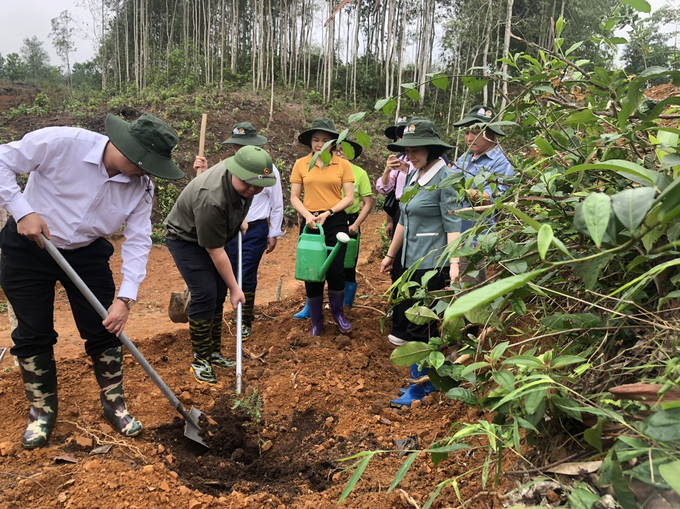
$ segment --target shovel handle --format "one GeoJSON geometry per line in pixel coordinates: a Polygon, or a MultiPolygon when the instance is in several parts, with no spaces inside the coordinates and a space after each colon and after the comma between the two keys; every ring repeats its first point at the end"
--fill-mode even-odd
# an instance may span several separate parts
{"type": "MultiPolygon", "coordinates": [[[[119,338],[151,379],[158,387],[164,395],[171,403],[176,410],[193,426],[200,430],[199,424],[189,413],[178,399],[155,371],[145,358],[128,337],[122,331],[119,338]]],[[[101,317],[104,319],[108,316],[108,312],[80,277],[53,244],[41,234],[45,248],[50,255],[63,270],[101,317]]]]}

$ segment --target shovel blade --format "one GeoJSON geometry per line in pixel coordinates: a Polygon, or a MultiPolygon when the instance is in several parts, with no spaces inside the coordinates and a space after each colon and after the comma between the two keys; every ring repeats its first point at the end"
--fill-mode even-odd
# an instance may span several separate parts
{"type": "Polygon", "coordinates": [[[181,292],[172,292],[168,308],[168,314],[170,319],[175,323],[188,323],[188,311],[191,300],[191,296],[187,287],[185,290],[181,292]]]}
{"type": "MultiPolygon", "coordinates": [[[[185,419],[184,435],[191,440],[196,442],[209,449],[209,447],[204,441],[201,436],[201,429],[193,425],[190,421],[185,419]]],[[[194,422],[199,422],[199,418],[204,414],[193,406],[189,412],[194,422]]]]}

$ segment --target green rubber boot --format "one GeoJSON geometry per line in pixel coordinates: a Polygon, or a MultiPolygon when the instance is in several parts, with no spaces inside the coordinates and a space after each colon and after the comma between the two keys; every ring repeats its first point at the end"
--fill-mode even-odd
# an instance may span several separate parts
{"type": "MultiPolygon", "coordinates": [[[[189,327],[192,344],[194,360],[191,364],[191,371],[194,375],[197,381],[201,383],[215,384],[217,381],[211,364],[213,347],[212,340],[212,331],[215,319],[205,320],[196,320],[189,318],[189,327]]],[[[219,336],[221,336],[221,315],[218,322],[219,326],[219,336]]]]}
{"type": "Polygon", "coordinates": [[[222,355],[221,350],[221,342],[223,318],[222,313],[213,317],[211,329],[211,353],[209,359],[211,365],[225,368],[229,368],[235,366],[235,362],[229,360],[222,355]]]}
{"type": "Polygon", "coordinates": [[[117,346],[109,349],[99,354],[92,356],[94,371],[101,390],[100,397],[105,416],[123,436],[132,437],[139,435],[143,430],[142,424],[128,412],[124,396],[123,381],[123,357],[122,346],[117,346]]]}
{"type": "Polygon", "coordinates": [[[56,421],[58,406],[56,366],[53,351],[26,358],[18,358],[20,371],[27,399],[31,405],[29,412],[29,423],[21,439],[22,446],[26,449],[33,449],[45,445],[56,421]]]}

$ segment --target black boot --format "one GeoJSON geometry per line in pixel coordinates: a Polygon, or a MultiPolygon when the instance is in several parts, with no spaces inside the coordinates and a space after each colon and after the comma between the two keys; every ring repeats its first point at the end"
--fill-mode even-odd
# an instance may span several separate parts
{"type": "Polygon", "coordinates": [[[255,292],[244,292],[245,297],[246,301],[242,309],[242,339],[246,339],[251,336],[252,324],[254,313],[255,292]]]}
{"type": "Polygon", "coordinates": [[[223,315],[220,313],[219,315],[215,315],[212,320],[210,333],[211,343],[211,351],[209,361],[213,366],[228,368],[235,366],[235,362],[231,361],[224,357],[221,351],[221,343],[222,331],[223,315]]]}
{"type": "MultiPolygon", "coordinates": [[[[212,356],[213,346],[211,337],[214,319],[202,320],[196,320],[189,318],[189,327],[192,344],[194,360],[191,364],[191,371],[194,375],[197,381],[201,383],[215,384],[217,381],[210,361],[212,356]]],[[[221,339],[221,316],[219,322],[219,335],[221,339]]]]}
{"type": "Polygon", "coordinates": [[[109,349],[99,354],[91,356],[96,377],[101,390],[100,397],[105,417],[110,421],[121,434],[130,437],[138,435],[143,431],[143,425],[127,411],[123,386],[123,357],[122,346],[117,346],[109,349]]]}
{"type": "Polygon", "coordinates": [[[22,446],[26,449],[38,448],[46,443],[55,423],[58,409],[56,366],[53,351],[50,352],[26,358],[18,358],[20,371],[24,386],[27,399],[31,405],[29,411],[29,423],[22,437],[22,446]]]}

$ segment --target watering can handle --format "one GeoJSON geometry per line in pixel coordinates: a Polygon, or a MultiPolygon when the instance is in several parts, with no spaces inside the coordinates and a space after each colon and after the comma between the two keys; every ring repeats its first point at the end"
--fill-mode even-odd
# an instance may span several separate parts
{"type": "MultiPolygon", "coordinates": [[[[323,227],[321,224],[317,223],[316,224],[320,232],[320,236],[321,234],[323,237],[324,233],[323,227]]],[[[305,224],[302,234],[307,233],[308,226],[306,225],[305,224]]]]}

